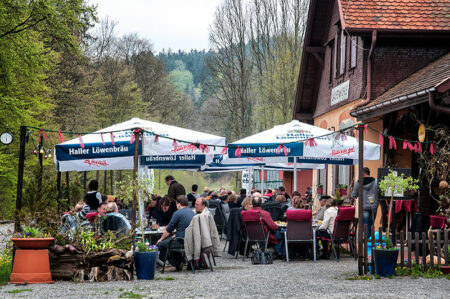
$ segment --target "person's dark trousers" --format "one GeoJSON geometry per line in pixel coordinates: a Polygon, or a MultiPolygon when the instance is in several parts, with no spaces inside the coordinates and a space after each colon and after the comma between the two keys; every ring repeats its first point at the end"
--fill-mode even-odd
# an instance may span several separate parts
{"type": "Polygon", "coordinates": [[[363,223],[364,227],[366,224],[368,227],[368,236],[371,236],[371,229],[374,223],[374,218],[375,220],[377,210],[375,209],[371,210],[364,210],[363,213],[363,223]]]}
{"type": "Polygon", "coordinates": [[[331,237],[327,230],[317,230],[316,235],[316,237],[320,237],[324,238],[323,240],[322,238],[323,251],[324,249],[322,256],[323,257],[327,259],[329,258],[329,248],[328,244],[331,237]],[[327,240],[324,240],[325,238],[327,240]]]}
{"type": "MultiPolygon", "coordinates": [[[[165,259],[166,251],[168,250],[169,242],[175,237],[168,237],[159,243],[158,246],[160,252],[159,255],[159,259],[162,261],[166,260],[165,259]]],[[[173,252],[168,254],[168,260],[169,264],[173,266],[178,268],[181,264],[183,261],[183,255],[182,257],[179,253],[173,252]]],[[[179,249],[183,248],[184,244],[180,242],[172,242],[171,247],[171,249],[179,249]]]]}

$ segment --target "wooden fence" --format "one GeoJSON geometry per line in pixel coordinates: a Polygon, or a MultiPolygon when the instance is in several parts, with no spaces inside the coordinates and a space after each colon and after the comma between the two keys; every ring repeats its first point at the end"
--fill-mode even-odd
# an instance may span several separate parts
{"type": "MultiPolygon", "coordinates": [[[[406,235],[405,231],[395,232],[394,240],[396,247],[400,249],[399,256],[399,265],[402,267],[406,267],[410,268],[417,264],[423,265],[425,270],[429,268],[434,269],[443,265],[449,265],[450,260],[449,257],[449,229],[439,230],[441,229],[434,229],[427,232],[416,232],[413,234],[409,231],[406,235]],[[437,257],[437,262],[436,264],[433,257],[437,257]],[[429,264],[426,259],[429,254],[429,264]],[[445,262],[442,264],[441,260],[442,258],[445,262]],[[412,263],[414,259],[416,263],[412,263]]],[[[363,248],[364,272],[365,274],[369,272],[369,265],[374,272],[374,256],[373,251],[376,247],[376,244],[380,244],[385,243],[385,237],[380,226],[377,239],[375,239],[375,231],[372,226],[371,234],[371,238],[368,238],[368,228],[366,224],[364,228],[363,239],[363,248]],[[371,261],[369,261],[368,249],[370,245],[372,252],[371,261]]]]}

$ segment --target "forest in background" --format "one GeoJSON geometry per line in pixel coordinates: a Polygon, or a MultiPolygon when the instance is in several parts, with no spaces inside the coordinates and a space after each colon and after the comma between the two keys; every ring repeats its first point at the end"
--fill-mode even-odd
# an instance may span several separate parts
{"type": "MultiPolygon", "coordinates": [[[[77,132],[90,132],[135,117],[198,130],[227,137],[229,142],[291,120],[302,46],[304,24],[308,0],[270,0],[262,1],[224,0],[217,8],[213,23],[210,27],[210,51],[200,50],[154,53],[151,42],[135,33],[119,36],[116,30],[116,22],[110,19],[98,20],[95,6],[84,0],[5,0],[0,3],[0,132],[7,128],[16,136],[14,142],[8,146],[0,145],[0,218],[11,218],[14,211],[17,177],[19,129],[21,125],[75,132],[64,136],[66,140],[76,137],[77,132]]],[[[41,170],[33,151],[37,149],[38,130],[30,129],[27,138],[24,196],[24,211],[39,212],[43,207],[56,208],[56,170],[51,156],[53,145],[60,142],[56,133],[48,133],[49,140],[44,140],[45,159],[41,170]],[[43,187],[37,183],[42,175],[43,187]]],[[[82,173],[71,173],[69,186],[63,184],[64,204],[73,204],[83,196],[82,173]]],[[[89,173],[88,179],[96,178],[96,173],[89,173]]],[[[208,177],[198,173],[209,185],[208,177]]],[[[190,183],[186,178],[187,190],[190,183]]]]}

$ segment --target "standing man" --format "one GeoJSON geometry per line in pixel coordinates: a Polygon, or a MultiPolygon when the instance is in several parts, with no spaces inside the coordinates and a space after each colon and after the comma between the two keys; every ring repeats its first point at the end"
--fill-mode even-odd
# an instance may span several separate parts
{"type": "Polygon", "coordinates": [[[189,195],[187,197],[188,201],[192,203],[192,206],[194,206],[196,201],[200,196],[197,192],[198,188],[198,185],[194,184],[192,186],[192,192],[188,194],[189,195]]]}
{"type": "Polygon", "coordinates": [[[168,175],[165,177],[165,181],[168,186],[169,186],[168,193],[168,197],[172,199],[174,202],[178,197],[180,195],[186,195],[186,192],[184,186],[178,183],[172,175],[168,175]]]}
{"type": "MultiPolygon", "coordinates": [[[[364,166],[363,171],[363,224],[368,226],[368,231],[369,237],[371,234],[371,228],[374,222],[376,216],[379,199],[378,201],[378,194],[377,189],[378,185],[376,179],[370,176],[370,169],[364,166]]],[[[359,180],[355,184],[352,194],[351,193],[352,198],[357,198],[358,194],[359,184],[359,180]]]]}

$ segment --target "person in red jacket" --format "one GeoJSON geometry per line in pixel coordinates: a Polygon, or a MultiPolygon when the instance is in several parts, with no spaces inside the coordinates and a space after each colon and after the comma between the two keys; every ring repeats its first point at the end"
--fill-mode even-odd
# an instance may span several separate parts
{"type": "Polygon", "coordinates": [[[276,236],[275,232],[279,229],[278,225],[273,221],[269,212],[264,210],[261,208],[262,202],[262,198],[260,197],[254,197],[252,201],[252,205],[253,207],[249,210],[254,211],[258,211],[265,228],[269,231],[270,231],[269,240],[269,244],[275,245],[279,243],[279,241],[276,236]]]}

